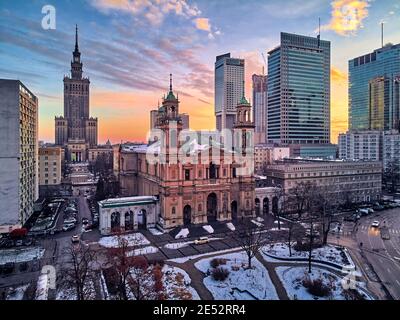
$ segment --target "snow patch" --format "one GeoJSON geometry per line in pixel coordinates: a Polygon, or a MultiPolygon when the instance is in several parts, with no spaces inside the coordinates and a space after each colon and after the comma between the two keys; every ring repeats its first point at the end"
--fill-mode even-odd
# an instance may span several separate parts
{"type": "Polygon", "coordinates": [[[35,247],[33,248],[25,248],[13,249],[1,250],[0,259],[0,265],[2,265],[8,263],[15,263],[26,262],[37,259],[41,259],[44,255],[45,249],[40,247],[35,247]]]}
{"type": "Polygon", "coordinates": [[[262,227],[263,225],[263,224],[257,221],[253,220],[250,221],[259,227],[262,227]]]}
{"type": "Polygon", "coordinates": [[[203,230],[204,229],[209,233],[211,234],[214,233],[214,228],[213,230],[212,226],[208,225],[204,225],[206,226],[203,226],[203,230]]]}
{"type": "Polygon", "coordinates": [[[277,300],[278,296],[266,269],[256,258],[252,258],[252,269],[248,269],[248,261],[247,256],[244,251],[206,258],[195,263],[196,268],[207,275],[203,280],[204,284],[212,294],[215,300],[237,300],[235,299],[252,300],[256,299],[263,300],[277,300]],[[226,259],[226,263],[220,266],[230,271],[228,278],[223,281],[216,281],[212,278],[211,273],[212,269],[210,265],[210,261],[215,258],[226,259]]]}
{"type": "Polygon", "coordinates": [[[236,229],[234,225],[232,225],[234,224],[230,222],[226,224],[228,228],[232,231],[235,231],[236,229]]]}
{"type": "Polygon", "coordinates": [[[162,270],[164,274],[163,279],[164,286],[169,300],[201,300],[197,292],[191,285],[191,279],[189,275],[183,269],[165,264],[162,270]]]}
{"type": "Polygon", "coordinates": [[[120,247],[118,242],[119,238],[122,238],[128,242],[128,246],[129,246],[147,245],[151,243],[146,239],[144,235],[140,233],[135,233],[131,234],[128,234],[120,236],[110,236],[104,237],[100,239],[99,244],[104,247],[111,248],[116,248],[120,247]]]}
{"type": "Polygon", "coordinates": [[[154,236],[155,234],[155,236],[164,234],[164,232],[162,232],[156,228],[149,228],[148,231],[150,231],[154,236]]]}
{"type": "Polygon", "coordinates": [[[158,252],[158,249],[155,247],[151,246],[147,246],[142,248],[141,248],[130,251],[127,254],[127,256],[134,256],[150,254],[158,252]]]}
{"type": "Polygon", "coordinates": [[[186,238],[187,238],[187,237],[189,234],[189,230],[186,228],[182,228],[184,229],[181,229],[179,233],[175,236],[175,239],[186,238]]]}

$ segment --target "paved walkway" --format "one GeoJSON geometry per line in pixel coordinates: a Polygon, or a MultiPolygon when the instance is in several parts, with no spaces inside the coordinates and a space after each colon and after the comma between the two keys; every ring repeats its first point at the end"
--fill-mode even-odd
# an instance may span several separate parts
{"type": "Polygon", "coordinates": [[[268,262],[263,259],[262,255],[258,252],[255,257],[260,261],[267,270],[270,278],[274,286],[276,291],[279,298],[279,300],[289,300],[289,298],[285,289],[283,285],[275,271],[276,263],[275,265],[268,262]]]}

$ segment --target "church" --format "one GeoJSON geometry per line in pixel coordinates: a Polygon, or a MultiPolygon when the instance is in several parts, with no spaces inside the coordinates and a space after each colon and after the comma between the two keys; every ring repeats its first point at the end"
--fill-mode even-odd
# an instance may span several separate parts
{"type": "Polygon", "coordinates": [[[177,95],[173,92],[171,77],[169,90],[157,110],[155,117],[155,128],[150,135],[148,144],[125,145],[121,144],[114,157],[123,198],[100,201],[100,230],[102,234],[109,234],[122,227],[126,231],[156,226],[160,229],[167,230],[193,224],[208,224],[214,222],[225,222],[255,215],[255,184],[253,172],[253,141],[254,124],[251,118],[251,106],[244,96],[238,104],[236,115],[233,146],[223,142],[218,131],[208,131],[210,139],[201,139],[202,132],[188,131],[187,135],[193,138],[182,142],[183,123],[179,107],[180,102],[177,95]],[[249,161],[236,161],[246,154],[249,161]],[[237,142],[241,143],[241,149],[235,149],[237,142]],[[213,140],[213,136],[220,137],[213,140]]]}
{"type": "Polygon", "coordinates": [[[76,25],[75,42],[75,48],[73,52],[73,58],[71,62],[71,68],[70,75],[64,77],[64,115],[59,117],[55,117],[55,143],[65,149],[65,159],[69,162],[85,162],[89,160],[88,149],[97,146],[98,128],[97,118],[90,117],[89,108],[89,102],[90,82],[89,78],[83,76],[83,64],[81,60],[81,54],[79,50],[78,39],[78,29],[76,25]]]}

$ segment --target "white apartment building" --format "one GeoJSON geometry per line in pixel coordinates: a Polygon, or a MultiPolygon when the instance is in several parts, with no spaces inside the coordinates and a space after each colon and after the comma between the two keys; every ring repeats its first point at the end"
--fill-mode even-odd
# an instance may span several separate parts
{"type": "Polygon", "coordinates": [[[350,160],[363,160],[380,161],[381,159],[382,135],[382,131],[372,130],[365,131],[349,131],[345,133],[339,134],[338,140],[339,150],[339,159],[350,160]]]}
{"type": "Polygon", "coordinates": [[[12,80],[0,79],[0,178],[0,233],[5,233],[24,224],[33,212],[33,205],[38,196],[38,99],[18,80],[12,80]]]}

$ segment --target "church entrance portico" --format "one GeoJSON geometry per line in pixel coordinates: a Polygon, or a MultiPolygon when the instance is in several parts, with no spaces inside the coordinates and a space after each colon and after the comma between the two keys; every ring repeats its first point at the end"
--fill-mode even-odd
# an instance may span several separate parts
{"type": "Polygon", "coordinates": [[[140,196],[136,197],[118,198],[104,200],[99,202],[100,220],[100,231],[102,235],[109,235],[114,233],[118,230],[127,231],[134,231],[142,228],[147,229],[151,227],[155,227],[159,216],[159,207],[158,198],[151,196],[140,196]]]}

